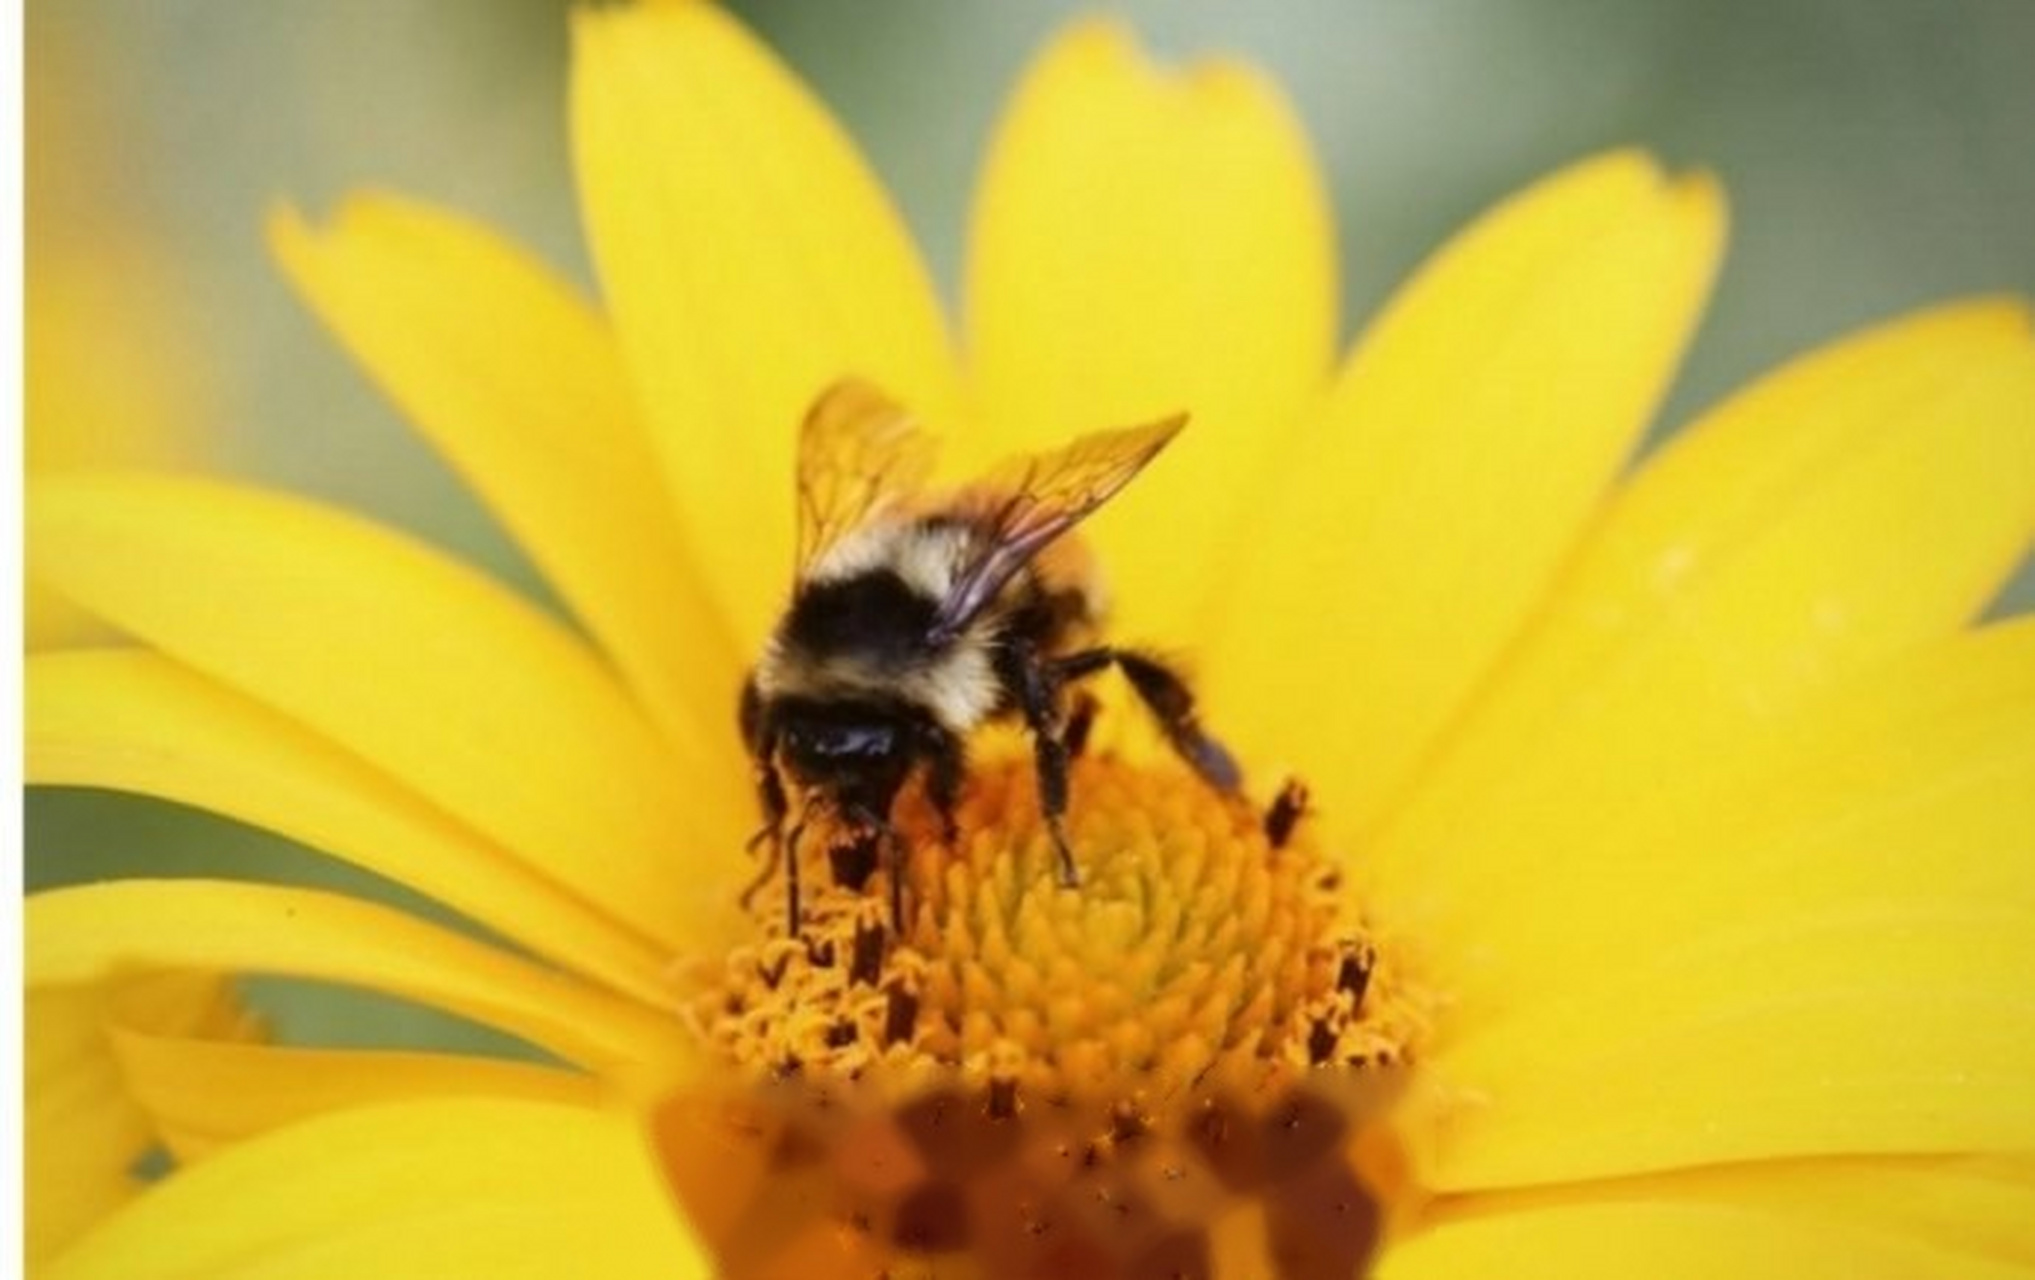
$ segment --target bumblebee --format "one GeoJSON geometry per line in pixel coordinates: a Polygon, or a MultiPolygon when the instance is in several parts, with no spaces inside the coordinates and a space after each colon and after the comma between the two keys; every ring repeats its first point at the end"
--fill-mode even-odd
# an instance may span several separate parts
{"type": "Polygon", "coordinates": [[[1101,599],[1091,560],[1070,531],[1132,480],[1183,429],[1185,417],[1085,435],[1059,449],[1010,461],[975,483],[938,495],[925,493],[935,442],[907,413],[865,382],[846,379],[822,393],[802,422],[797,465],[798,547],[792,599],[741,692],[739,725],[755,770],[764,823],[757,839],[774,841],[786,874],[790,933],[799,931],[797,843],[809,815],[826,813],[856,840],[875,842],[890,869],[893,924],[903,929],[901,843],[891,823],[891,805],[916,773],[951,845],[970,733],[993,719],[1021,719],[1033,746],[1043,819],[1057,850],[1059,882],[1078,886],[1080,875],[1065,833],[1070,759],[1087,731],[1086,713],[1068,714],[1069,687],[1114,665],[1152,715],[1175,751],[1213,787],[1233,793],[1241,781],[1233,758],[1198,725],[1192,693],[1182,676],[1154,655],[1100,642],[1101,599]],[[787,833],[794,795],[800,816],[787,833]]]}

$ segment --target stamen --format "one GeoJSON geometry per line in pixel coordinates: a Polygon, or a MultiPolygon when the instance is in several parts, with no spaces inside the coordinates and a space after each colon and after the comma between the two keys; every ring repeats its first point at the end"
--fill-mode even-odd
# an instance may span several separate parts
{"type": "Polygon", "coordinates": [[[1306,787],[1296,779],[1289,779],[1267,809],[1262,824],[1267,841],[1273,849],[1281,849],[1290,841],[1294,828],[1306,813],[1309,796],[1306,787]]]}
{"type": "Polygon", "coordinates": [[[793,1259],[851,1259],[877,1270],[916,1258],[964,1254],[986,1275],[1351,1275],[1384,1231],[1399,1160],[1378,1118],[1400,1087],[1421,1023],[1418,998],[1357,911],[1339,900],[1340,874],[1303,816],[1306,792],[1292,783],[1263,817],[1178,768],[1143,768],[1103,754],[1076,762],[1067,830],[1083,877],[1079,889],[1061,888],[1027,760],[977,764],[958,809],[959,839],[949,847],[928,804],[907,794],[895,815],[905,850],[904,931],[891,928],[889,867],[815,827],[802,850],[803,916],[797,937],[787,934],[781,883],[749,904],[760,941],[732,952],[693,1010],[733,1084],[671,1102],[656,1129],[670,1177],[729,1276],[779,1274],[793,1259]],[[734,1167],[753,1174],[744,1194],[730,1192],[734,1167]]]}

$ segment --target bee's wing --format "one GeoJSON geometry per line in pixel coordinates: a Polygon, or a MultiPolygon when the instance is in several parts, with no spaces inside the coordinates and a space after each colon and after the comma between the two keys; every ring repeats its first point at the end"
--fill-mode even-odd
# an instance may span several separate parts
{"type": "Polygon", "coordinates": [[[1187,415],[1181,414],[1151,424],[1089,434],[1056,451],[1016,459],[1000,467],[982,482],[984,535],[977,551],[958,571],[937,612],[931,634],[934,641],[948,641],[967,628],[1012,577],[1050,543],[1068,531],[1126,485],[1184,426],[1187,415]]]}
{"type": "Polygon", "coordinates": [[[798,464],[798,537],[797,570],[802,577],[818,558],[845,535],[923,485],[932,468],[936,444],[911,415],[870,384],[850,377],[828,387],[814,402],[802,423],[798,464]]]}

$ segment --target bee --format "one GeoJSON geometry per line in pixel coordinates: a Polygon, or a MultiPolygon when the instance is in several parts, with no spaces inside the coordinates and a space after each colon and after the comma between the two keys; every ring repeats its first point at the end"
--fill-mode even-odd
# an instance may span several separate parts
{"type": "Polygon", "coordinates": [[[1085,435],[1056,450],[1012,460],[975,483],[945,493],[927,494],[935,443],[906,412],[868,384],[850,378],[821,393],[802,422],[797,461],[798,541],[792,598],[742,689],[738,721],[753,764],[764,823],[755,843],[774,842],[786,874],[790,934],[799,932],[797,843],[810,813],[829,814],[852,838],[880,846],[890,869],[892,923],[903,929],[901,842],[891,823],[892,802],[916,773],[951,845],[970,734],[992,720],[1020,720],[1031,738],[1043,819],[1057,853],[1060,884],[1078,886],[1080,875],[1065,832],[1071,755],[1087,732],[1086,709],[1068,716],[1068,688],[1113,666],[1121,672],[1181,758],[1214,788],[1234,794],[1241,782],[1231,754],[1200,728],[1190,686],[1170,665],[1150,653],[1101,643],[1102,600],[1092,562],[1070,531],[1131,481],[1183,429],[1185,416],[1085,435]],[[794,793],[799,801],[798,823],[785,832],[794,793]]]}

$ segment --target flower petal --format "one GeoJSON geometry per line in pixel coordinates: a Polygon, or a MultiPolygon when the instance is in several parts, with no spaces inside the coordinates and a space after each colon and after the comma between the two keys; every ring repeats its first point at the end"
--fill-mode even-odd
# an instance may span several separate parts
{"type": "Polygon", "coordinates": [[[739,848],[745,795],[725,785],[697,787],[596,658],[560,627],[482,576],[388,530],[302,500],[204,481],[102,476],[47,480],[30,493],[33,570],[100,616],[360,755],[569,889],[671,950],[690,942],[718,913],[719,902],[688,867],[739,848]]]}
{"type": "Polygon", "coordinates": [[[1756,1167],[1752,1178],[1717,1177],[1698,1192],[1707,1198],[1763,1205],[1851,1222],[1861,1227],[1893,1228],[1949,1250],[1997,1259],[2035,1271],[2035,1160],[2024,1154],[2006,1158],[1962,1157],[1910,1162],[1893,1162],[1864,1159],[1806,1161],[1774,1168],[1756,1167]]]}
{"type": "Polygon", "coordinates": [[[483,1058],[424,1053],[310,1049],[155,1035],[115,1022],[112,1039],[130,1092],[179,1162],[194,1161],[288,1123],[331,1111],[416,1098],[491,1097],[592,1105],[599,1097],[599,1086],[590,1078],[554,1068],[483,1058]]]}
{"type": "Polygon", "coordinates": [[[1789,367],[1729,401],[1674,443],[1620,495],[1551,596],[1542,617],[1464,721],[1370,855],[1383,883],[1476,876],[1500,844],[1522,857],[1512,829],[1584,778],[1595,793],[1646,790],[1678,761],[1716,749],[1835,682],[1967,623],[2021,558],[2035,522],[2035,352],[2019,309],[1981,304],[1940,311],[1871,332],[1789,367]]]}
{"type": "Polygon", "coordinates": [[[1614,1202],[1693,1202],[1766,1210],[1788,1218],[1812,1220],[1854,1230],[1897,1235],[1949,1251],[2035,1268],[2035,1159],[2018,1153],[2003,1157],[1963,1156],[1894,1158],[1834,1156],[1706,1167],[1602,1181],[1451,1196],[1436,1202],[1432,1210],[1439,1223],[1500,1214],[1529,1212],[1550,1206],[1614,1202]]]}
{"type": "Polygon", "coordinates": [[[1475,879],[1431,894],[1415,928],[1437,954],[1457,957],[1446,980],[1467,1019],[1490,1031],[1500,1019],[1603,984],[1632,964],[1696,945],[1711,931],[1758,921],[1782,921],[1866,898],[1935,896],[2035,907],[2035,619],[2022,619],[1954,637],[1863,676],[1778,723],[1736,736],[1714,751],[1689,754],[1652,787],[1596,791],[1589,806],[1547,806],[1521,818],[1508,835],[1536,858],[1490,856],[1475,879]]]}
{"type": "Polygon", "coordinates": [[[123,1082],[102,1036],[105,990],[96,984],[29,991],[24,1005],[25,1065],[25,1252],[31,1263],[44,1259],[132,1195],[137,1188],[129,1171],[153,1141],[144,1114],[126,1102],[123,1082]]]}
{"type": "Polygon", "coordinates": [[[1512,1017],[1502,1029],[1445,1046],[1425,1064],[1441,1081],[1475,1099],[1446,1120],[1429,1175],[1441,1189],[1514,1186],[1726,1162],[1829,1153],[1951,1153],[2035,1150],[2035,1006],[2024,977],[2035,970],[2035,910],[1893,896],[1787,920],[1720,929],[1686,950],[1650,963],[1620,959],[1617,979],[1512,1017]]]}
{"type": "Polygon", "coordinates": [[[711,1273],[663,1192],[636,1125],[623,1116],[585,1108],[511,1100],[433,1100],[359,1109],[279,1130],[167,1179],[67,1254],[48,1273],[52,1280],[121,1277],[487,1276],[504,1278],[560,1276],[703,1278],[711,1273]]]}
{"type": "Polygon", "coordinates": [[[731,637],[684,552],[652,447],[606,324],[572,290],[525,253],[477,224],[394,196],[364,195],[347,200],[325,229],[312,229],[294,211],[280,210],[270,219],[270,244],[300,293],[404,412],[474,488],[611,656],[631,687],[695,765],[725,766],[723,730],[740,676],[731,637]]]}
{"type": "MultiPolygon", "coordinates": [[[[106,1028],[111,1007],[134,976],[109,981],[32,987],[24,997],[25,1081],[25,1253],[32,1265],[44,1261],[141,1189],[131,1170],[158,1140],[149,1116],[132,1100],[126,1079],[109,1042],[106,1028]]],[[[244,1031],[244,1024],[221,979],[214,975],[189,973],[145,978],[157,1026],[166,1031],[223,1035],[244,1031]]]]}
{"type": "Polygon", "coordinates": [[[288,719],[156,654],[128,648],[31,656],[26,667],[26,779],[32,784],[92,786],[137,792],[206,809],[283,834],[436,898],[528,948],[644,999],[656,999],[665,960],[648,944],[345,752],[288,719]]]}
{"type": "Polygon", "coordinates": [[[1521,1272],[1558,1274],[1570,1280],[1625,1280],[1638,1274],[1663,1280],[1709,1280],[1721,1276],[1758,1280],[1895,1280],[1928,1275],[1955,1275],[1980,1280],[2026,1276],[2023,1268],[1978,1257],[1956,1247],[1939,1247],[1888,1233],[1727,1205],[1644,1201],[1567,1204],[1450,1223],[1390,1248],[1375,1271],[1379,1280],[1456,1280],[1460,1277],[1506,1275],[1521,1272]]]}
{"type": "Polygon", "coordinates": [[[1112,576],[1136,585],[1118,604],[1127,635],[1182,639],[1207,604],[1235,542],[1235,522],[1297,415],[1325,380],[1335,338],[1338,278],[1329,205],[1305,134],[1277,86],[1248,66],[1210,59],[1179,73],[1151,65],[1118,22],[1091,20],[1074,24],[1047,49],[1023,80],[994,143],[977,198],[966,290],[971,393],[985,430],[966,442],[978,464],[1063,443],[1079,432],[1189,411],[1192,425],[1135,488],[1142,522],[1099,517],[1098,532],[1112,576]]]}
{"type": "Polygon", "coordinates": [[[1214,720],[1250,758],[1297,768],[1336,806],[1331,818],[1346,830],[1368,830],[1504,648],[1518,633],[1657,407],[1702,310],[1722,250],[1723,198],[1706,177],[1667,181],[1646,156],[1616,152],[1576,166],[1508,200],[1440,252],[1395,298],[1356,346],[1317,428],[1295,445],[1285,467],[1287,487],[1265,506],[1234,600],[1207,664],[1214,720]],[[1331,636],[1337,653],[1332,673],[1292,656],[1317,650],[1331,636]]]}
{"type": "Polygon", "coordinates": [[[218,977],[179,971],[129,976],[91,987],[37,987],[28,991],[29,1007],[55,1019],[31,1020],[32,1054],[39,1065],[31,1080],[30,1110],[47,1121],[35,1151],[48,1156],[49,1185],[65,1203],[98,1182],[119,1186],[122,1200],[137,1187],[127,1173],[142,1153],[160,1143],[185,1162],[284,1123],[325,1111],[414,1096],[496,1096],[592,1104],[600,1087],[589,1078],[554,1068],[498,1060],[417,1053],[318,1050],[253,1043],[254,1024],[218,977]],[[114,1151],[92,1137],[115,1124],[127,1136],[114,1151]],[[103,1151],[101,1179],[92,1179],[81,1155],[103,1151]],[[85,1095],[96,1099],[88,1111],[76,1102],[85,1095]]]}
{"type": "Polygon", "coordinates": [[[1750,736],[1643,793],[1608,793],[1584,820],[1521,826],[1514,837],[1547,856],[1451,893],[1414,927],[1455,999],[1452,1035],[1429,1056],[1436,1075],[1493,1101],[1457,1116],[1435,1177],[1446,1186],[1618,1174],[1689,1160],[1714,1161],[1800,1152],[1945,1150],[1937,1124],[1977,1126],[1973,1150],[2012,1141],[2017,1101],[1987,1093],[1987,1074],[2009,1069],[2023,1051],[1987,1038],[2014,1033],[2035,1045],[2035,1008],[2020,997],[2020,933],[2035,910],[2035,833],[2026,798],[2035,794],[2035,619],[1961,636],[1859,679],[1766,735],[1750,736]],[[1842,1139],[1821,1138],[1832,1106],[1845,1110],[1842,1139]],[[1948,1017],[1953,1025],[1931,1040],[1924,1021],[1948,1017]],[[1636,1128],[1617,1135],[1618,1101],[1636,1128]]]}
{"type": "Polygon", "coordinates": [[[228,882],[134,880],[109,882],[33,895],[26,905],[26,980],[32,985],[89,983],[128,967],[270,973],[358,985],[410,998],[492,1025],[582,1065],[621,1070],[636,1064],[681,1064],[690,1058],[690,1046],[673,1017],[615,997],[400,912],[336,894],[228,882]]]}
{"type": "Polygon", "coordinates": [[[605,297],[693,545],[713,551],[703,562],[742,643],[761,641],[793,561],[793,456],[797,424],[820,389],[847,373],[866,377],[938,421],[952,396],[943,324],[930,282],[893,207],[847,138],[822,107],[768,50],[715,4],[664,4],[575,12],[571,130],[584,214],[605,297]]]}

